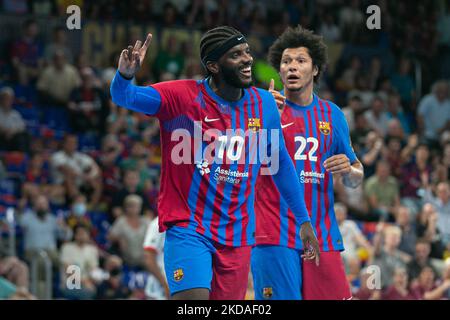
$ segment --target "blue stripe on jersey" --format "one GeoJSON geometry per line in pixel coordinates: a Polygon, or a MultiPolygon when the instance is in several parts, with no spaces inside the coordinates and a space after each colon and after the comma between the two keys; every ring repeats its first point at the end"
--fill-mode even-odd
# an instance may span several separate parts
{"type": "MultiPolygon", "coordinates": [[[[295,160],[295,163],[297,171],[298,177],[300,177],[300,173],[305,170],[305,161],[299,160],[295,160]]],[[[297,235],[297,241],[299,242],[296,242],[297,246],[295,247],[299,248],[303,248],[303,245],[300,238],[300,227],[301,226],[296,223],[297,235]]],[[[305,126],[305,130],[306,128],[306,118],[304,113],[295,115],[293,112],[293,116],[297,117],[301,117],[305,126]]],[[[305,185],[304,183],[300,183],[302,190],[301,189],[306,201],[305,192],[305,185]]],[[[297,151],[300,144],[300,142],[296,142],[295,145],[295,152],[297,151]]],[[[303,133],[297,132],[295,136],[303,135],[303,133]]],[[[295,111],[296,112],[298,110],[291,108],[291,112],[295,111]]],[[[296,122],[298,121],[300,120],[296,120],[296,122]]]]}
{"type": "MultiPolygon", "coordinates": [[[[247,205],[248,222],[246,232],[246,236],[247,242],[253,241],[254,237],[253,232],[255,232],[255,226],[254,203],[254,188],[250,187],[255,184],[257,173],[256,175],[252,173],[253,178],[250,185],[248,186],[248,178],[243,179],[243,184],[240,191],[240,195],[243,199],[243,201],[246,201],[245,196],[246,191],[247,193],[247,186],[251,188],[252,188],[251,192],[249,196],[250,201],[247,205]]],[[[252,139],[256,143],[256,133],[250,130],[248,138],[249,145],[246,148],[246,154],[245,173],[249,170],[251,160],[254,159],[256,160],[257,152],[257,147],[255,143],[252,143],[252,139]]],[[[247,101],[247,110],[248,118],[256,118],[256,115],[253,114],[253,110],[250,95],[254,95],[251,89],[247,89],[248,93],[249,93],[247,101]]],[[[256,111],[258,108],[256,96],[253,100],[255,103],[254,108],[256,111]]],[[[243,109],[242,113],[244,114],[245,110],[243,109]]],[[[245,129],[245,122],[243,127],[245,129]]],[[[254,169],[252,166],[252,170],[254,169]]]]}
{"type": "MultiPolygon", "coordinates": [[[[201,182],[202,177],[200,173],[197,169],[194,169],[192,180],[189,192],[188,199],[188,203],[191,213],[189,224],[189,228],[195,230],[198,226],[198,225],[195,219],[196,209],[201,182]]],[[[202,147],[195,151],[195,159],[202,159],[203,152],[204,146],[202,142],[202,147]]]]}
{"type": "MultiPolygon", "coordinates": [[[[233,184],[225,182],[222,182],[226,184],[223,191],[224,198],[221,205],[221,213],[218,230],[219,240],[226,241],[226,227],[230,220],[230,216],[229,209],[231,197],[229,196],[233,187],[233,184]]],[[[233,130],[236,130],[236,115],[235,111],[238,106],[234,106],[230,108],[231,110],[231,126],[233,130]]],[[[231,164],[229,167],[229,170],[236,170],[235,165],[231,164]]],[[[227,142],[226,149],[227,150],[229,144],[227,142]]],[[[228,136],[228,142],[231,137],[228,136]]],[[[228,164],[228,159],[227,162],[228,164]]]]}
{"type": "MultiPolygon", "coordinates": [[[[247,180],[244,178],[242,178],[237,201],[237,206],[235,212],[236,221],[242,222],[242,215],[241,206],[245,198],[243,195],[243,190],[246,190],[244,185],[247,180]]],[[[233,230],[233,246],[240,246],[242,237],[241,238],[242,232],[242,223],[234,223],[233,230]]],[[[245,112],[243,107],[240,105],[235,107],[239,109],[240,113],[239,114],[239,119],[236,119],[236,121],[239,121],[239,128],[245,128],[245,112]]],[[[233,161],[233,166],[235,169],[232,170],[238,170],[239,168],[238,161],[233,161]]],[[[247,153],[248,149],[244,142],[245,152],[247,153]]],[[[248,153],[246,155],[245,161],[247,164],[248,157],[248,153]]],[[[234,185],[235,189],[238,186],[234,185]]]]}
{"type": "MultiPolygon", "coordinates": [[[[329,232],[325,223],[325,219],[327,215],[325,204],[325,197],[328,194],[321,193],[320,200],[321,216],[320,227],[322,232],[323,246],[323,251],[328,251],[329,249],[328,243],[327,239],[329,232]]],[[[317,137],[320,145],[322,145],[321,149],[326,147],[324,145],[326,140],[324,135],[320,131],[318,127],[318,121],[327,121],[322,118],[319,103],[315,104],[316,111],[318,119],[315,119],[316,129],[317,127],[319,137],[317,137]]],[[[323,157],[321,160],[320,168],[322,167],[322,163],[327,157],[328,156],[322,153],[323,157]]],[[[322,189],[322,185],[317,185],[316,189],[320,189],[318,191],[322,189]]],[[[324,180],[323,182],[325,182],[325,178],[324,180]]],[[[328,187],[330,188],[330,184],[328,187]]]]}

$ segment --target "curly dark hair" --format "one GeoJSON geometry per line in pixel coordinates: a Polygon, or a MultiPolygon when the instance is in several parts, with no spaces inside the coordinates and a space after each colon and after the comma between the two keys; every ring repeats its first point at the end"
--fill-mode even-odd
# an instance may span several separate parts
{"type": "Polygon", "coordinates": [[[282,55],[285,49],[303,47],[307,48],[310,56],[311,56],[313,65],[318,67],[318,73],[314,78],[314,82],[317,83],[328,62],[327,47],[324,42],[322,36],[316,35],[313,31],[306,29],[299,25],[296,28],[288,27],[272,45],[269,49],[268,58],[269,63],[278,71],[280,70],[280,66],[282,55]]]}

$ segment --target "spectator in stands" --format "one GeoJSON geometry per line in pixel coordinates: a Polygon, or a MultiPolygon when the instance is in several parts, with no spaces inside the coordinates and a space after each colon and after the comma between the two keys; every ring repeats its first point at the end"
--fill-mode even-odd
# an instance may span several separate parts
{"type": "Polygon", "coordinates": [[[62,150],[53,154],[51,158],[51,167],[53,180],[54,184],[63,185],[69,198],[72,198],[81,191],[88,196],[90,206],[95,206],[100,199],[102,189],[101,176],[101,170],[95,161],[88,155],[77,151],[78,147],[78,139],[76,135],[68,134],[64,137],[62,150]]]}
{"type": "Polygon", "coordinates": [[[45,68],[38,79],[37,88],[40,94],[41,102],[47,105],[62,107],[66,107],[70,97],[72,90],[81,85],[80,77],[76,68],[66,62],[66,58],[63,51],[56,51],[54,54],[53,59],[51,64],[45,68]]]}
{"type": "Polygon", "coordinates": [[[34,84],[42,69],[43,65],[43,61],[42,57],[43,53],[43,43],[38,39],[39,35],[39,27],[36,21],[32,19],[27,19],[23,24],[23,35],[21,39],[15,41],[12,46],[11,53],[11,59],[12,65],[16,74],[16,78],[19,83],[23,85],[34,84]]]}
{"type": "Polygon", "coordinates": [[[47,63],[50,63],[54,56],[58,51],[62,51],[68,63],[71,64],[73,63],[73,55],[70,49],[67,44],[67,40],[66,29],[58,26],[53,29],[53,37],[52,42],[48,44],[45,48],[44,55],[45,60],[46,59],[47,63]]]}
{"type": "Polygon", "coordinates": [[[373,253],[373,248],[363,234],[355,222],[347,219],[347,208],[341,203],[335,203],[335,206],[334,206],[336,217],[343,240],[343,242],[345,249],[342,253],[342,257],[347,264],[352,260],[359,260],[358,250],[362,249],[366,251],[370,257],[373,253]]]}
{"type": "Polygon", "coordinates": [[[0,276],[9,281],[16,286],[20,288],[24,288],[25,290],[29,290],[29,269],[26,263],[20,260],[17,256],[13,256],[9,255],[6,251],[6,244],[2,243],[2,239],[0,239],[0,276]]]}
{"type": "Polygon", "coordinates": [[[385,140],[385,146],[382,150],[382,159],[386,160],[390,164],[391,168],[391,173],[397,180],[401,179],[403,160],[400,155],[402,151],[402,140],[396,137],[388,136],[385,140]]]}
{"type": "Polygon", "coordinates": [[[29,152],[29,136],[26,130],[25,123],[20,113],[13,109],[13,105],[15,96],[13,89],[9,87],[0,88],[0,150],[29,152]]]}
{"type": "Polygon", "coordinates": [[[145,268],[144,257],[142,247],[145,236],[145,233],[151,220],[146,217],[142,217],[140,214],[142,207],[142,198],[136,195],[130,195],[125,198],[124,205],[124,215],[120,216],[114,223],[110,230],[108,237],[111,242],[118,244],[121,257],[123,257],[125,263],[130,267],[145,268]]]}
{"type": "MultiPolygon", "coordinates": [[[[367,122],[367,120],[363,111],[360,111],[355,113],[355,127],[353,131],[351,133],[351,139],[353,143],[355,152],[360,153],[367,141],[367,137],[370,131],[371,131],[367,122]]],[[[365,171],[365,176],[367,177],[366,173],[365,171]]],[[[366,168],[365,166],[365,170],[366,172],[366,168]]],[[[360,155],[359,158],[361,158],[360,155]]]]}
{"type": "Polygon", "coordinates": [[[401,103],[400,95],[394,91],[389,94],[387,106],[387,114],[388,118],[393,119],[397,119],[400,123],[404,133],[408,135],[411,133],[411,123],[410,125],[412,115],[407,115],[403,110],[401,103]]]}
{"type": "Polygon", "coordinates": [[[70,100],[68,104],[68,108],[70,117],[70,125],[74,132],[84,133],[90,131],[95,132],[99,134],[104,132],[107,114],[108,113],[107,100],[102,90],[98,85],[93,70],[90,68],[84,68],[80,71],[81,81],[81,86],[73,89],[70,95],[70,100]]]}
{"type": "Polygon", "coordinates": [[[341,30],[344,40],[352,42],[357,39],[362,25],[364,24],[364,18],[363,11],[360,7],[360,0],[352,0],[350,6],[344,6],[340,9],[339,14],[339,26],[341,30]]]}
{"type": "Polygon", "coordinates": [[[59,263],[59,257],[57,249],[57,239],[68,240],[72,234],[62,219],[57,219],[54,214],[50,212],[48,200],[45,195],[40,195],[35,198],[33,205],[33,209],[27,211],[20,217],[19,222],[24,234],[24,240],[25,256],[27,261],[30,262],[37,256],[41,250],[45,251],[56,267],[59,263]]]}
{"type": "Polygon", "coordinates": [[[139,187],[139,174],[137,170],[130,169],[125,171],[123,177],[123,188],[113,195],[113,200],[111,206],[112,221],[123,215],[124,202],[127,196],[133,194],[137,196],[141,199],[142,203],[142,209],[141,214],[148,217],[153,217],[149,211],[150,205],[147,198],[139,187]]]}
{"type": "Polygon", "coordinates": [[[370,64],[369,69],[367,74],[368,88],[370,90],[374,93],[376,89],[378,84],[384,76],[382,70],[382,64],[380,58],[381,57],[375,56],[370,60],[370,64]]]}
{"type": "Polygon", "coordinates": [[[364,188],[363,184],[362,184],[355,188],[349,188],[344,185],[340,179],[334,180],[334,185],[336,196],[336,200],[340,202],[348,208],[348,212],[351,218],[356,219],[362,221],[378,221],[379,217],[376,215],[370,213],[368,209],[368,204],[364,192],[364,188]]]}
{"type": "Polygon", "coordinates": [[[147,165],[148,159],[150,155],[149,153],[149,149],[145,147],[144,143],[140,139],[133,142],[130,155],[125,159],[122,160],[119,165],[122,170],[126,170],[131,169],[139,171],[139,182],[138,187],[142,190],[145,184],[147,179],[155,178],[149,170],[147,165]]]}
{"type": "Polygon", "coordinates": [[[412,294],[409,289],[408,280],[408,273],[404,267],[398,267],[394,269],[392,285],[386,288],[383,292],[381,298],[383,300],[414,300],[414,296],[412,294]]]}
{"type": "Polygon", "coordinates": [[[406,144],[406,135],[400,122],[397,118],[391,118],[387,123],[387,129],[385,137],[385,139],[392,138],[396,138],[400,140],[402,144],[402,145],[406,144]]]}
{"type": "Polygon", "coordinates": [[[90,229],[93,227],[90,218],[88,214],[88,208],[86,196],[80,193],[74,197],[70,205],[70,211],[66,219],[66,222],[69,227],[73,229],[78,225],[82,225],[90,229]]]}
{"type": "Polygon", "coordinates": [[[392,225],[386,226],[381,225],[374,239],[375,253],[375,257],[372,265],[377,265],[380,269],[382,288],[386,288],[392,284],[394,271],[398,267],[404,268],[411,258],[406,254],[402,252],[398,249],[401,239],[402,232],[400,228],[392,225]]]}
{"type": "Polygon", "coordinates": [[[102,142],[101,151],[98,156],[97,161],[102,169],[103,191],[103,200],[110,204],[114,197],[121,187],[120,182],[120,169],[118,165],[124,148],[122,143],[118,139],[116,135],[112,134],[108,134],[103,138],[102,142]]]}
{"type": "Polygon", "coordinates": [[[106,259],[104,268],[108,275],[97,287],[97,292],[96,299],[126,299],[131,296],[131,292],[127,286],[122,282],[123,276],[123,263],[119,256],[112,255],[106,259]]]}
{"type": "Polygon", "coordinates": [[[130,138],[135,138],[139,137],[138,125],[139,123],[137,119],[133,113],[128,110],[124,108],[118,108],[115,104],[111,102],[110,105],[110,112],[106,120],[107,132],[111,134],[121,135],[125,135],[130,138]]]}
{"type": "Polygon", "coordinates": [[[18,287],[6,279],[0,276],[0,300],[6,299],[11,300],[36,300],[36,298],[23,288],[18,287]]]}
{"type": "Polygon", "coordinates": [[[399,206],[396,211],[396,225],[401,229],[402,233],[401,240],[398,249],[407,254],[413,257],[414,253],[417,237],[415,227],[412,222],[414,221],[411,216],[411,211],[409,207],[405,206],[399,206]]]}
{"type": "Polygon", "coordinates": [[[436,284],[436,273],[431,267],[425,266],[419,274],[418,281],[411,286],[411,291],[415,298],[419,300],[430,300],[441,299],[450,287],[450,279],[446,279],[439,285],[436,284]]]}
{"type": "Polygon", "coordinates": [[[422,208],[417,217],[416,229],[417,237],[422,238],[427,241],[430,245],[431,249],[430,256],[433,258],[442,259],[443,257],[444,247],[441,239],[441,235],[437,225],[438,219],[438,214],[434,207],[431,203],[425,203],[422,208]]]}
{"type": "Polygon", "coordinates": [[[412,110],[412,103],[415,98],[415,87],[413,77],[410,75],[411,71],[411,60],[405,57],[402,57],[398,64],[398,72],[391,76],[391,80],[392,86],[396,89],[399,94],[401,98],[401,103],[407,108],[407,112],[412,110]]]}
{"type": "Polygon", "coordinates": [[[343,72],[340,78],[337,80],[336,85],[337,88],[342,91],[349,91],[356,87],[356,81],[357,75],[361,73],[362,65],[360,58],[357,56],[353,56],[350,60],[348,64],[348,66],[343,72]]]}
{"type": "Polygon", "coordinates": [[[387,133],[389,117],[386,111],[385,103],[380,97],[376,97],[372,99],[370,109],[365,112],[365,115],[370,128],[376,132],[380,137],[384,137],[387,133]]]}
{"type": "Polygon", "coordinates": [[[362,105],[361,98],[357,95],[353,95],[348,101],[348,105],[342,109],[348,124],[350,132],[352,132],[355,128],[355,118],[357,113],[362,111],[363,107],[362,105]]]}
{"type": "Polygon", "coordinates": [[[98,268],[99,264],[99,255],[98,248],[91,242],[89,228],[79,223],[74,229],[73,242],[69,242],[62,245],[60,255],[61,263],[63,270],[63,275],[67,275],[67,271],[70,266],[77,266],[80,270],[81,279],[80,280],[81,288],[66,288],[66,277],[62,276],[62,288],[63,296],[68,299],[91,299],[95,296],[96,288],[92,276],[92,272],[98,268]]]}
{"type": "Polygon", "coordinates": [[[360,287],[353,291],[353,298],[356,300],[377,300],[381,299],[381,290],[376,286],[378,280],[373,277],[373,273],[369,272],[369,269],[365,268],[360,271],[360,287]]]}
{"type": "Polygon", "coordinates": [[[334,20],[333,14],[329,13],[327,13],[320,27],[319,32],[323,37],[325,41],[334,43],[339,41],[341,36],[341,31],[337,25],[334,20]]]}
{"type": "Polygon", "coordinates": [[[376,166],[376,173],[365,182],[365,192],[368,199],[370,209],[379,215],[380,219],[386,221],[393,221],[394,219],[396,208],[400,205],[399,186],[396,178],[390,175],[390,167],[388,163],[384,161],[379,161],[376,166]]]}
{"type": "Polygon", "coordinates": [[[426,186],[425,196],[423,200],[432,204],[436,210],[438,214],[437,226],[441,234],[444,245],[448,248],[450,245],[450,186],[448,182],[442,182],[437,185],[436,190],[436,196],[433,196],[430,186],[426,186]]]}
{"type": "Polygon", "coordinates": [[[406,163],[402,167],[401,180],[400,178],[401,190],[400,194],[403,199],[405,198],[414,203],[414,205],[418,206],[419,195],[418,191],[428,185],[429,181],[423,181],[428,180],[432,172],[432,167],[429,161],[429,154],[430,156],[428,145],[424,143],[419,143],[415,150],[414,156],[406,163]]]}
{"type": "Polygon", "coordinates": [[[418,239],[415,245],[415,253],[413,259],[408,263],[407,267],[410,280],[412,281],[416,281],[424,267],[428,267],[432,268],[436,272],[431,260],[430,256],[431,248],[430,244],[427,240],[423,239],[418,239]]]}
{"type": "Polygon", "coordinates": [[[369,131],[365,137],[364,146],[360,148],[358,154],[364,166],[364,170],[365,178],[371,177],[375,172],[376,167],[376,163],[382,159],[382,153],[384,145],[383,140],[375,131],[369,131]]]}
{"type": "Polygon", "coordinates": [[[369,107],[375,96],[375,94],[369,87],[369,83],[368,76],[365,74],[357,74],[356,76],[354,88],[348,92],[348,96],[351,97],[355,95],[357,95],[361,98],[362,104],[365,108],[369,107]]]}
{"type": "Polygon", "coordinates": [[[170,36],[164,49],[159,50],[154,62],[153,67],[153,71],[156,79],[159,80],[162,74],[168,72],[172,74],[177,78],[179,77],[184,68],[184,64],[185,62],[184,57],[181,53],[179,49],[179,43],[174,36],[170,36]]]}
{"type": "Polygon", "coordinates": [[[433,84],[431,93],[423,97],[420,102],[418,108],[418,127],[421,133],[427,140],[427,142],[431,144],[432,148],[438,148],[439,135],[450,128],[450,110],[449,87],[448,81],[440,80],[433,84]]]}

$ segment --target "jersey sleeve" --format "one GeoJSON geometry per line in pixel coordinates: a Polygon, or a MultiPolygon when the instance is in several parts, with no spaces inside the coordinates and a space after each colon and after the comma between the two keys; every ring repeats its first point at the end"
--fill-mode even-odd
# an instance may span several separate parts
{"type": "Polygon", "coordinates": [[[358,160],[351,143],[349,128],[344,113],[340,109],[336,107],[337,108],[336,113],[336,117],[335,130],[336,134],[335,137],[336,145],[335,154],[345,154],[349,158],[351,165],[358,160]]]}
{"type": "Polygon", "coordinates": [[[268,122],[266,127],[268,130],[268,153],[270,156],[269,168],[276,186],[282,196],[295,216],[297,221],[300,225],[310,221],[303,194],[301,192],[301,187],[299,179],[293,163],[286,147],[282,132],[280,116],[274,98],[268,93],[269,96],[264,96],[264,107],[267,117],[265,118],[268,122]]]}
{"type": "Polygon", "coordinates": [[[133,111],[144,113],[148,115],[157,115],[161,109],[162,99],[158,91],[151,87],[137,86],[132,84],[131,80],[123,78],[118,71],[117,71],[111,83],[110,92],[113,102],[120,106],[133,111]]]}

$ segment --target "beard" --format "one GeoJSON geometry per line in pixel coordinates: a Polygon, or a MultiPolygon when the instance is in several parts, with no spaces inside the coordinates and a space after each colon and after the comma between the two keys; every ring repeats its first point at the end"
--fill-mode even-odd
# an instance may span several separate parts
{"type": "Polygon", "coordinates": [[[238,68],[232,68],[221,65],[220,68],[221,73],[224,80],[228,85],[238,88],[242,88],[244,89],[249,88],[252,84],[252,78],[248,81],[243,81],[239,76],[239,72],[240,72],[238,68]]]}

